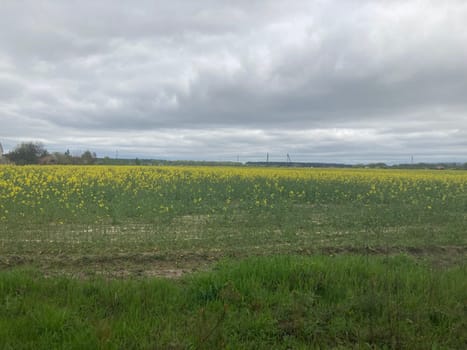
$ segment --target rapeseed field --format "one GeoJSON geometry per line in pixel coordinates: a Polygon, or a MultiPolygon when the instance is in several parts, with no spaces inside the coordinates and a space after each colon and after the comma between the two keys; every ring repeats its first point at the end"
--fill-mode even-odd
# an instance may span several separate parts
{"type": "Polygon", "coordinates": [[[11,349],[91,348],[108,349],[128,348],[149,349],[262,349],[364,348],[369,349],[460,349],[466,347],[467,253],[467,171],[222,167],[114,166],[0,166],[0,348],[11,349]]]}

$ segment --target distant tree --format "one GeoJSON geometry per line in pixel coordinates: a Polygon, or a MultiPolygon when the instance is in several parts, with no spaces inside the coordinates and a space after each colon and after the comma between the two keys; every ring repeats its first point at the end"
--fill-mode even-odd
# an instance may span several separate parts
{"type": "Polygon", "coordinates": [[[12,162],[19,165],[32,164],[38,164],[40,158],[49,155],[42,143],[36,142],[37,143],[31,142],[22,143],[17,145],[15,149],[5,156],[12,162]]]}
{"type": "Polygon", "coordinates": [[[87,164],[88,165],[93,164],[96,162],[96,158],[97,158],[95,153],[94,152],[92,153],[88,150],[81,155],[81,159],[83,164],[87,164]]]}

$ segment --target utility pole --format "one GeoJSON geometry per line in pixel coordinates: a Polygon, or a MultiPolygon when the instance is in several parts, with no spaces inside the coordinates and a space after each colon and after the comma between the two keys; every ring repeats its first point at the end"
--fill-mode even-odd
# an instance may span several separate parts
{"type": "Polygon", "coordinates": [[[269,163],[269,153],[267,153],[267,156],[266,163],[269,163]]]}

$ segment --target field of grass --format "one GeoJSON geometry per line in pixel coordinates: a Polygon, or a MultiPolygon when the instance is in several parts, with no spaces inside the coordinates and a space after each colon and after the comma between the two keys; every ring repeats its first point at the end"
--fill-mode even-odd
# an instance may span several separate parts
{"type": "Polygon", "coordinates": [[[409,258],[345,257],[280,257],[249,258],[241,262],[220,264],[214,271],[184,277],[179,280],[149,279],[125,280],[77,280],[61,277],[46,280],[35,272],[20,270],[2,273],[0,277],[0,344],[2,349],[51,349],[55,348],[74,349],[217,349],[221,348],[244,349],[376,348],[413,349],[463,349],[467,343],[467,322],[465,306],[467,285],[465,268],[451,268],[442,274],[417,264],[409,258]]]}
{"type": "Polygon", "coordinates": [[[465,348],[467,309],[467,172],[351,169],[284,169],[228,167],[84,167],[74,166],[26,167],[0,166],[0,348],[262,348],[350,348],[465,348]]]}

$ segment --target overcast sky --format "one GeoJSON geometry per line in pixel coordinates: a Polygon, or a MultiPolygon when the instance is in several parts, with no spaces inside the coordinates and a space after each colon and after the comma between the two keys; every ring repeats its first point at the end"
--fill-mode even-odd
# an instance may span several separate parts
{"type": "Polygon", "coordinates": [[[140,157],[169,159],[264,160],[268,152],[271,160],[285,160],[287,152],[295,161],[364,162],[382,161],[392,163],[415,161],[467,161],[467,1],[395,0],[288,1],[270,0],[203,1],[25,0],[0,0],[0,141],[8,151],[21,141],[42,141],[50,151],[96,151],[99,156],[140,157]]]}

